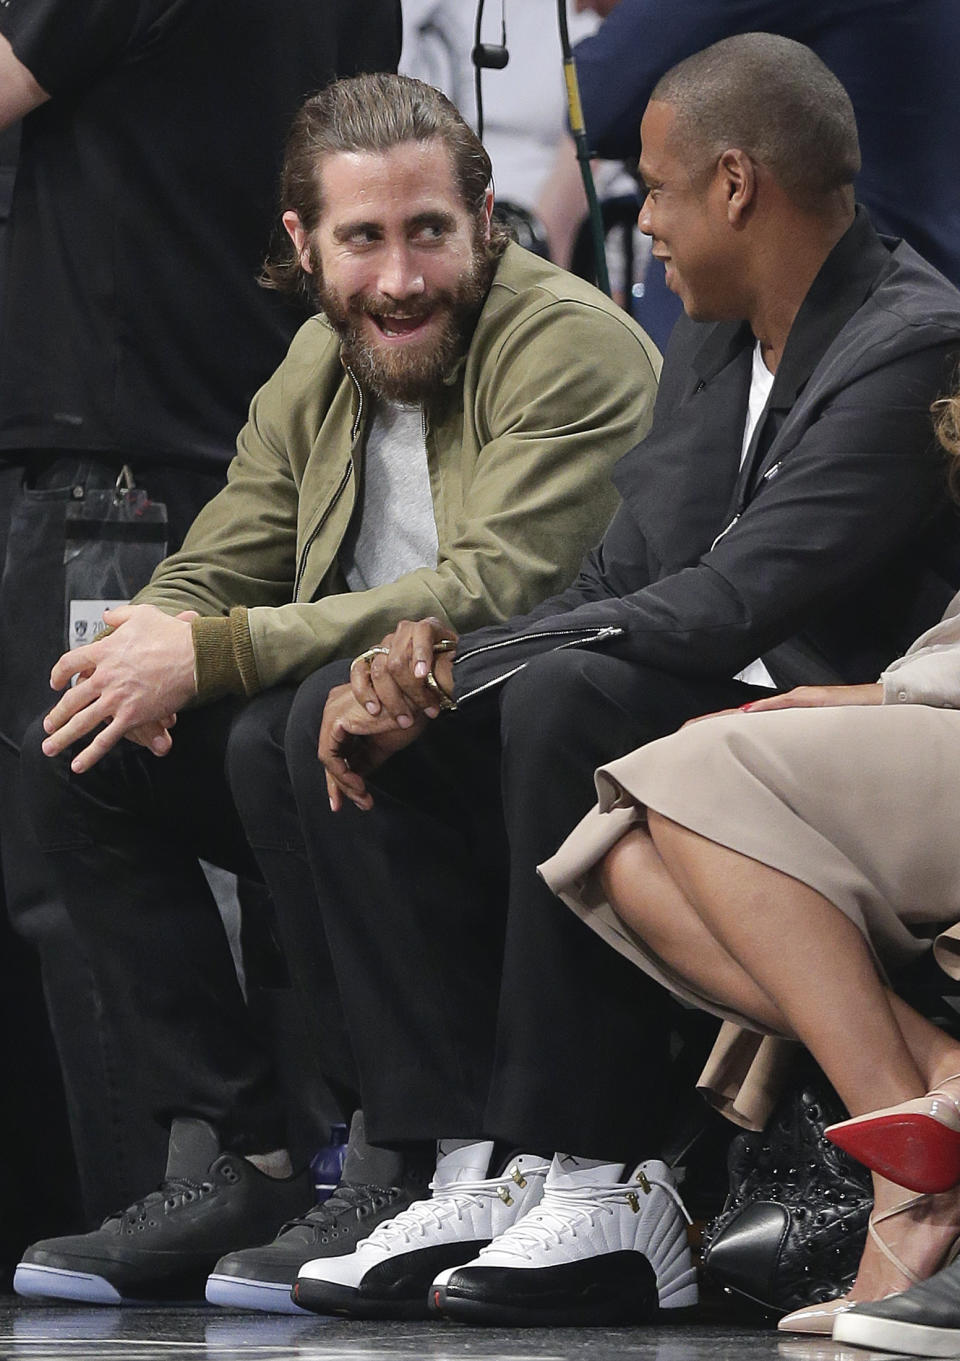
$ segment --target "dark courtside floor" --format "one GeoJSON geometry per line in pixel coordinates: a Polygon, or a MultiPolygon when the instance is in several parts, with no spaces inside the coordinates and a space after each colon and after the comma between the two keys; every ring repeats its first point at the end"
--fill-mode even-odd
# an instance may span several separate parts
{"type": "Polygon", "coordinates": [[[360,1323],[222,1310],[200,1305],[125,1308],[69,1307],[16,1300],[14,1296],[0,1296],[0,1357],[29,1361],[252,1361],[403,1361],[407,1358],[428,1358],[432,1361],[497,1361],[501,1358],[520,1358],[524,1361],[610,1361],[615,1357],[636,1361],[820,1361],[880,1361],[881,1354],[835,1345],[831,1341],[780,1336],[769,1322],[736,1322],[722,1304],[710,1309],[706,1321],[662,1324],[641,1328],[577,1330],[471,1329],[444,1323],[360,1323]]]}

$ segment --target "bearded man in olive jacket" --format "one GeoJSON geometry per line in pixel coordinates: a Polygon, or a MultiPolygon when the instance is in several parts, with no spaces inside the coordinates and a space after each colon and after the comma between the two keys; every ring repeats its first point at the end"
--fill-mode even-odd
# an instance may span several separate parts
{"type": "Polygon", "coordinates": [[[64,695],[25,742],[24,779],[32,817],[101,987],[108,1018],[136,1054],[156,1117],[172,1127],[169,1178],[209,1179],[220,1154],[239,1178],[200,1217],[166,1209],[126,1255],[109,1229],[32,1248],[17,1278],[23,1291],[113,1301],[155,1291],[188,1266],[198,1284],[223,1252],[264,1241],[312,1202],[307,1176],[294,1176],[272,1070],[238,984],[223,928],[198,868],[197,856],[240,872],[279,876],[287,890],[281,927],[290,971],[309,1001],[311,1046],[344,1106],[353,1105],[354,1072],[326,947],[299,924],[316,913],[283,753],[283,733],[295,685],[327,661],[352,656],[404,615],[436,614],[460,631],[507,618],[570,583],[583,550],[599,538],[614,506],[609,469],[649,426],[660,358],[640,328],[596,290],[507,242],[491,218],[490,163],[480,143],[441,94],[402,76],[365,76],[333,85],[306,103],[292,131],[282,185],[288,248],[267,267],[271,284],[309,289],[323,310],[299,331],[283,364],[254,399],[225,487],[132,604],[106,613],[108,635],[59,659],[51,679],[64,695]]]}

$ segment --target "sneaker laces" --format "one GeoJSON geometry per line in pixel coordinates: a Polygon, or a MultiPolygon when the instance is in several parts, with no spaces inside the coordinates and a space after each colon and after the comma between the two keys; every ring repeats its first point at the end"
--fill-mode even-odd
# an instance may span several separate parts
{"type": "Polygon", "coordinates": [[[399,1242],[408,1243],[425,1236],[429,1228],[440,1229],[451,1216],[462,1222],[466,1209],[483,1208],[485,1201],[504,1199],[500,1190],[507,1185],[501,1178],[496,1180],[461,1181],[450,1183],[433,1181],[428,1185],[433,1197],[415,1202],[390,1220],[384,1222],[358,1245],[358,1253],[368,1247],[390,1247],[399,1242]]]}
{"type": "Polygon", "coordinates": [[[164,1214],[201,1197],[215,1188],[209,1180],[197,1181],[191,1178],[181,1177],[164,1180],[157,1190],[123,1210],[114,1212],[103,1221],[103,1227],[113,1222],[121,1224],[142,1222],[147,1219],[150,1211],[162,1206],[164,1214]]]}
{"type": "Polygon", "coordinates": [[[373,1184],[360,1184],[340,1183],[331,1195],[324,1201],[312,1207],[302,1216],[295,1217],[285,1222],[279,1231],[281,1235],[294,1228],[305,1227],[315,1232],[319,1232],[328,1227],[335,1227],[338,1219],[342,1216],[373,1200],[379,1196],[387,1200],[397,1188],[388,1188],[373,1184]]]}
{"type": "Polygon", "coordinates": [[[592,1228],[600,1214],[614,1215],[619,1205],[630,1204],[635,1212],[639,1210],[642,1196],[648,1193],[647,1188],[658,1187],[667,1193],[688,1223],[692,1221],[679,1193],[671,1183],[653,1176],[645,1176],[644,1183],[628,1183],[605,1189],[593,1185],[565,1188],[547,1187],[541,1200],[538,1204],[479,1253],[481,1257],[488,1252],[510,1255],[529,1261],[534,1253],[554,1245],[561,1246],[565,1236],[577,1237],[578,1225],[592,1228]]]}

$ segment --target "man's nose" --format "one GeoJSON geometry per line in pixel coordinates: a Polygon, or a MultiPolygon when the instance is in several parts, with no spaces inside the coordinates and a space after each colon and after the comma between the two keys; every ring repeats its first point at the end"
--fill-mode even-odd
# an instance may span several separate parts
{"type": "Polygon", "coordinates": [[[650,195],[646,193],[641,204],[637,220],[640,231],[644,234],[649,236],[653,236],[653,229],[651,224],[650,195]]]}
{"type": "Polygon", "coordinates": [[[423,294],[425,286],[422,270],[412,251],[404,244],[397,244],[386,249],[382,258],[378,282],[381,293],[395,299],[402,299],[423,294]]]}

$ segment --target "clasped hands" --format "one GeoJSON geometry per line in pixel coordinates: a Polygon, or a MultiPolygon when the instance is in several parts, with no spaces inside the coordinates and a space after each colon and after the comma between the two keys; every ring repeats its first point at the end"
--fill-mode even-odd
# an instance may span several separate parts
{"type": "Polygon", "coordinates": [[[196,694],[195,666],[191,624],[198,612],[187,610],[173,617],[146,603],[104,611],[104,622],[115,631],[97,641],[68,651],[54,664],[49,681],[52,689],[65,691],[43,721],[46,738],[41,746],[46,756],[55,756],[99,727],[99,731],[70,764],[77,774],[90,770],[123,736],[146,747],[157,756],[165,756],[172,746],[171,732],[179,708],[196,694]],[[73,688],[66,688],[74,675],[78,678],[73,688]]]}
{"type": "Polygon", "coordinates": [[[318,759],[324,764],[330,808],[337,813],[347,800],[363,811],[373,807],[373,800],[364,778],[396,752],[410,744],[441,711],[435,694],[426,681],[431,673],[447,695],[453,688],[453,649],[457,635],[437,619],[432,617],[417,621],[402,620],[380,645],[357,657],[351,667],[349,683],[332,689],[326,702],[318,742],[318,759]],[[436,653],[435,648],[443,643],[451,650],[436,653]]]}

